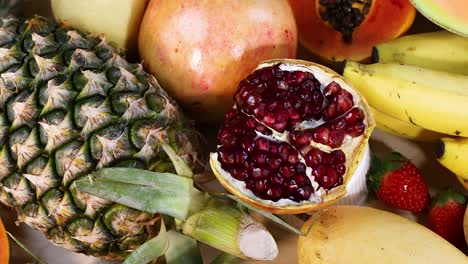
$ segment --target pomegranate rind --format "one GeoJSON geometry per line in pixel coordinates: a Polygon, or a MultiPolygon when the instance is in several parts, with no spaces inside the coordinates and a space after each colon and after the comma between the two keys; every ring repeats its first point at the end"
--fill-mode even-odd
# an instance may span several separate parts
{"type": "Polygon", "coordinates": [[[254,71],[277,64],[282,64],[288,66],[299,67],[314,72],[314,67],[320,69],[335,81],[346,85],[346,89],[351,89],[353,96],[357,96],[358,101],[355,105],[362,109],[365,115],[364,121],[366,125],[366,128],[361,136],[352,139],[353,145],[345,151],[346,155],[346,172],[343,176],[343,184],[325,192],[321,197],[321,202],[305,201],[300,203],[286,204],[281,204],[255,197],[251,197],[246,193],[234,186],[224,175],[231,175],[222,169],[215,152],[210,154],[210,165],[214,174],[222,186],[228,191],[243,201],[259,209],[277,214],[296,214],[314,211],[330,206],[336,202],[347,194],[347,185],[355,173],[358,166],[365,156],[365,154],[369,139],[375,126],[375,122],[367,102],[363,96],[349,83],[340,75],[334,71],[322,65],[308,61],[292,59],[276,59],[261,62],[254,71]]]}

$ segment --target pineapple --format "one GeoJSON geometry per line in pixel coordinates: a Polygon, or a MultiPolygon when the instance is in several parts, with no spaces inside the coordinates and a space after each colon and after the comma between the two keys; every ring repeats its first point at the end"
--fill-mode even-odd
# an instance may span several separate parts
{"type": "Polygon", "coordinates": [[[77,190],[73,182],[100,168],[109,167],[131,167],[163,172],[175,172],[176,168],[166,152],[167,145],[194,170],[200,167],[201,156],[199,138],[191,123],[187,122],[176,104],[160,87],[154,77],[144,72],[140,64],[132,64],[120,57],[104,39],[87,35],[42,17],[37,16],[23,22],[15,18],[0,18],[0,202],[17,210],[19,220],[43,232],[52,243],[74,251],[109,259],[120,259],[153,236],[153,224],[159,215],[142,212],[77,190]]]}

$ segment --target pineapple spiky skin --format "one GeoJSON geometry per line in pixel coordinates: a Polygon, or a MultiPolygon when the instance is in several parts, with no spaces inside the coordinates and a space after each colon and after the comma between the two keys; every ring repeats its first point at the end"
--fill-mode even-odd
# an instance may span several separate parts
{"type": "Polygon", "coordinates": [[[160,87],[154,77],[144,72],[141,65],[128,63],[101,37],[93,37],[41,17],[37,16],[23,22],[15,18],[1,19],[0,32],[0,202],[17,210],[19,220],[43,232],[52,243],[74,251],[109,259],[120,259],[154,235],[152,227],[159,216],[142,212],[78,191],[74,186],[74,181],[100,168],[112,166],[133,167],[165,172],[175,172],[174,166],[160,144],[168,144],[195,172],[202,159],[198,134],[184,117],[176,104],[160,87]]]}

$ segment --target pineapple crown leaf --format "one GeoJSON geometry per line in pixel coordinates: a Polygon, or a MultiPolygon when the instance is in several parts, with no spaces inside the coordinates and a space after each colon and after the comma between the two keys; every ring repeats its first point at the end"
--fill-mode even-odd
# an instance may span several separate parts
{"type": "Polygon", "coordinates": [[[397,152],[393,152],[383,158],[379,158],[378,156],[374,155],[371,156],[371,165],[366,178],[366,182],[368,190],[375,192],[378,190],[384,177],[386,177],[388,173],[390,173],[399,169],[408,162],[408,159],[399,153],[397,152]]]}
{"type": "Polygon", "coordinates": [[[458,191],[451,189],[447,189],[438,194],[435,200],[435,205],[439,206],[443,206],[447,203],[451,201],[453,201],[459,204],[463,205],[467,204],[467,200],[466,196],[462,193],[458,191]]]}

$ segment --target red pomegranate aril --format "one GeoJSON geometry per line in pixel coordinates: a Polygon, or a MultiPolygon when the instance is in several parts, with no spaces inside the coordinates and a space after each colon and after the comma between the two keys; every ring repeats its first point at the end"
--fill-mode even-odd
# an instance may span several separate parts
{"type": "Polygon", "coordinates": [[[243,148],[247,153],[251,153],[254,149],[255,147],[255,143],[253,139],[251,138],[244,138],[241,143],[242,150],[243,148]]]}
{"type": "Polygon", "coordinates": [[[230,131],[226,129],[220,131],[218,138],[219,143],[224,146],[229,147],[235,147],[237,144],[238,139],[236,135],[235,135],[230,131]]]}
{"type": "Polygon", "coordinates": [[[280,102],[278,101],[271,101],[267,103],[267,107],[268,111],[273,112],[275,112],[279,106],[280,104],[280,102]]]}
{"type": "Polygon", "coordinates": [[[286,161],[288,160],[288,156],[289,156],[292,150],[292,149],[287,143],[283,142],[279,145],[278,149],[278,153],[283,160],[286,161]]]}
{"type": "Polygon", "coordinates": [[[284,132],[286,128],[287,124],[287,121],[282,121],[284,122],[278,122],[273,125],[273,129],[279,132],[284,132]]]}
{"type": "Polygon", "coordinates": [[[232,176],[236,179],[242,181],[248,178],[248,174],[247,173],[244,169],[240,168],[233,168],[231,171],[232,176]]]}
{"type": "Polygon", "coordinates": [[[246,127],[252,129],[254,129],[257,124],[256,120],[251,117],[248,117],[246,121],[245,122],[246,127]]]}
{"type": "Polygon", "coordinates": [[[309,145],[311,141],[313,138],[314,134],[312,130],[301,130],[303,131],[297,130],[292,130],[289,136],[290,137],[290,141],[297,147],[303,146],[305,145],[309,145]]]}
{"type": "Polygon", "coordinates": [[[295,171],[298,173],[305,173],[306,171],[306,167],[304,163],[298,163],[297,165],[296,163],[295,171]]]}
{"type": "Polygon", "coordinates": [[[333,130],[341,129],[345,129],[346,127],[346,121],[342,117],[337,119],[331,123],[330,124],[330,128],[333,130]]]}
{"type": "Polygon", "coordinates": [[[324,153],[322,160],[322,164],[330,165],[333,164],[334,158],[332,154],[328,153],[324,153]]]}
{"type": "Polygon", "coordinates": [[[295,175],[295,180],[298,185],[299,186],[303,186],[309,183],[309,181],[306,175],[304,174],[300,174],[296,176],[295,175]]]}
{"type": "Polygon", "coordinates": [[[295,152],[291,153],[288,157],[288,161],[289,163],[294,165],[295,164],[299,163],[300,161],[297,153],[295,152]]]}
{"type": "Polygon", "coordinates": [[[286,190],[287,191],[291,193],[297,191],[298,187],[299,187],[293,178],[292,180],[290,180],[284,183],[283,186],[286,190]]]}
{"type": "Polygon", "coordinates": [[[270,178],[270,182],[275,185],[281,185],[283,182],[283,177],[279,176],[281,175],[276,174],[270,178]]]}
{"type": "Polygon", "coordinates": [[[273,154],[278,154],[279,146],[279,144],[277,143],[271,142],[270,145],[270,153],[273,154]]]}
{"type": "Polygon", "coordinates": [[[267,181],[265,180],[260,180],[256,182],[255,183],[255,187],[256,191],[261,192],[265,192],[267,189],[267,181]]]}
{"type": "Polygon", "coordinates": [[[285,165],[285,166],[280,167],[279,171],[281,175],[287,178],[292,177],[294,175],[295,171],[294,167],[288,166],[285,165]]]}
{"type": "Polygon", "coordinates": [[[255,115],[255,117],[259,118],[263,118],[265,114],[266,104],[262,102],[257,105],[257,107],[252,110],[254,115],[255,115]]]}
{"type": "Polygon", "coordinates": [[[265,138],[261,137],[257,137],[255,140],[255,143],[256,147],[258,150],[267,151],[269,150],[269,140],[265,138]]]}
{"type": "Polygon", "coordinates": [[[281,198],[282,192],[281,188],[277,187],[270,187],[267,191],[267,195],[271,197],[272,198],[274,198],[271,200],[279,200],[280,196],[281,198]]]}
{"type": "Polygon", "coordinates": [[[273,156],[274,157],[267,157],[267,164],[273,169],[277,169],[281,166],[281,162],[282,162],[281,158],[273,156]]]}
{"type": "Polygon", "coordinates": [[[250,109],[252,109],[258,104],[262,101],[261,97],[258,96],[254,94],[250,94],[247,99],[246,102],[247,107],[250,109]]]}
{"type": "Polygon", "coordinates": [[[264,179],[268,177],[269,171],[266,167],[257,165],[254,166],[252,170],[252,177],[256,179],[264,179]]]}
{"type": "Polygon", "coordinates": [[[338,93],[342,89],[340,85],[336,82],[334,81],[330,83],[325,87],[324,92],[325,97],[329,98],[338,93]]]}
{"type": "Polygon", "coordinates": [[[313,192],[313,188],[310,186],[304,186],[300,188],[297,191],[301,196],[302,199],[305,200],[309,199],[313,192]]]}
{"type": "Polygon", "coordinates": [[[337,111],[339,115],[343,114],[344,113],[353,107],[354,104],[351,98],[350,100],[347,96],[343,95],[338,95],[337,98],[337,111]]]}
{"type": "Polygon", "coordinates": [[[305,157],[306,164],[311,167],[320,165],[322,162],[323,154],[326,154],[318,149],[314,148],[310,150],[305,157]]]}
{"type": "Polygon", "coordinates": [[[333,167],[337,173],[338,175],[339,176],[345,175],[344,174],[346,170],[346,168],[344,164],[340,163],[338,164],[334,164],[333,167]]]}
{"type": "Polygon", "coordinates": [[[346,157],[343,151],[339,150],[335,150],[330,153],[332,154],[334,159],[333,158],[333,163],[344,163],[346,161],[346,157]]]}
{"type": "Polygon", "coordinates": [[[326,144],[328,143],[329,139],[330,130],[326,127],[322,126],[322,127],[315,128],[313,131],[313,140],[319,143],[326,144]]]}
{"type": "Polygon", "coordinates": [[[262,120],[267,126],[272,126],[275,122],[275,114],[271,112],[267,112],[269,113],[266,113],[262,120]]]}
{"type": "Polygon", "coordinates": [[[333,119],[337,117],[338,117],[339,113],[337,108],[338,108],[336,103],[333,103],[329,104],[325,111],[323,115],[323,119],[326,121],[332,120],[333,119]]]}
{"type": "Polygon", "coordinates": [[[366,127],[365,126],[362,122],[358,122],[358,123],[354,125],[347,128],[347,132],[350,136],[354,137],[358,137],[358,136],[362,135],[365,130],[366,127]]]}
{"type": "Polygon", "coordinates": [[[330,189],[336,185],[338,181],[338,176],[334,169],[333,169],[329,167],[325,167],[324,172],[318,177],[317,181],[321,187],[328,190],[329,189],[330,189]]]}
{"type": "Polygon", "coordinates": [[[364,116],[364,115],[361,109],[357,107],[355,107],[344,116],[344,120],[348,125],[352,125],[361,120],[363,120],[364,116]]]}
{"type": "Polygon", "coordinates": [[[327,145],[328,145],[333,148],[336,148],[342,145],[345,135],[345,131],[340,129],[338,130],[332,130],[329,135],[329,141],[327,145]]]}
{"type": "Polygon", "coordinates": [[[253,153],[253,157],[252,157],[255,162],[259,164],[264,164],[266,163],[267,155],[264,153],[260,151],[256,151],[253,153]]]}
{"type": "Polygon", "coordinates": [[[287,90],[289,89],[288,83],[286,81],[280,80],[278,81],[277,82],[277,87],[278,89],[287,90]]]}
{"type": "Polygon", "coordinates": [[[247,160],[248,156],[247,152],[246,152],[242,150],[238,151],[237,151],[235,155],[235,163],[240,165],[242,164],[247,160]]]}
{"type": "Polygon", "coordinates": [[[218,151],[219,161],[223,164],[229,166],[230,166],[234,165],[235,161],[235,155],[229,150],[224,147],[221,147],[218,151]]]}

